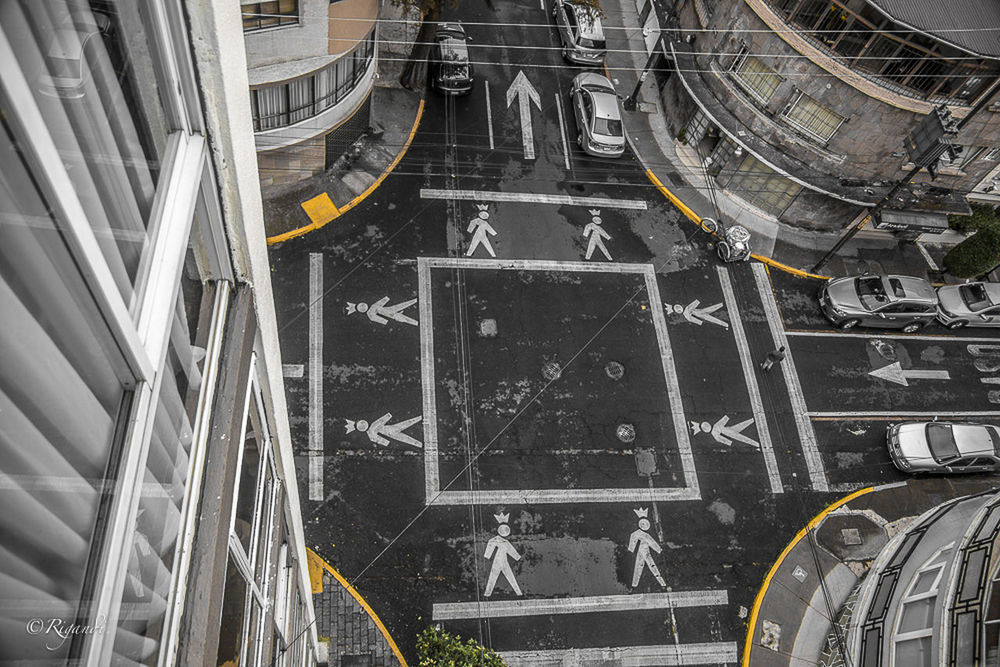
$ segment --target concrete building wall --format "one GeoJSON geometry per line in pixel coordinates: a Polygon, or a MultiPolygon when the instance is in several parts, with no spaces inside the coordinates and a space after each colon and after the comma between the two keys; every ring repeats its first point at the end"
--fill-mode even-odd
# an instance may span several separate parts
{"type": "Polygon", "coordinates": [[[264,66],[329,54],[327,17],[330,5],[329,0],[299,0],[299,21],[297,25],[282,26],[264,30],[245,33],[247,66],[251,69],[264,66]]]}

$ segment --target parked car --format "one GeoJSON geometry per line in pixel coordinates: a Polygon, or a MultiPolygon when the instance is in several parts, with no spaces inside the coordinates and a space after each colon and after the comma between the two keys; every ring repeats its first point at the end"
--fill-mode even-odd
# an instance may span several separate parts
{"type": "Polygon", "coordinates": [[[442,23],[436,29],[432,57],[431,76],[432,87],[439,92],[448,95],[468,94],[473,88],[473,66],[469,60],[468,39],[463,27],[456,23],[442,23]]]}
{"type": "Polygon", "coordinates": [[[107,38],[111,33],[113,24],[109,16],[99,12],[91,12],[93,21],[80,19],[76,23],[69,19],[60,27],[55,30],[45,56],[46,69],[38,79],[39,91],[44,95],[66,99],[78,99],[84,96],[87,84],[92,76],[91,69],[100,62],[101,52],[105,47],[102,38],[107,38]]]}
{"type": "Polygon", "coordinates": [[[611,82],[605,77],[595,73],[586,72],[578,75],[573,79],[570,95],[578,130],[577,140],[581,148],[590,155],[601,157],[618,157],[623,154],[625,147],[625,138],[617,94],[611,82]]]}
{"type": "Polygon", "coordinates": [[[907,473],[957,473],[990,472],[1000,470],[1000,428],[990,425],[933,421],[929,422],[907,422],[890,426],[887,430],[887,444],[892,461],[897,468],[907,473]]]}
{"type": "Polygon", "coordinates": [[[938,320],[948,328],[955,329],[966,326],[985,327],[1000,327],[1000,283],[972,282],[965,284],[941,287],[937,289],[938,301],[938,320]]]}
{"type": "Polygon", "coordinates": [[[859,325],[887,328],[897,328],[907,332],[916,331],[935,319],[937,315],[937,295],[929,282],[922,278],[894,275],[864,275],[829,280],[820,290],[819,301],[824,315],[836,326],[842,329],[849,329],[859,325]]]}
{"type": "Polygon", "coordinates": [[[605,37],[600,17],[591,7],[568,0],[554,0],[551,8],[563,48],[562,52],[565,59],[574,63],[586,65],[596,65],[604,62],[606,47],[605,37]]]}

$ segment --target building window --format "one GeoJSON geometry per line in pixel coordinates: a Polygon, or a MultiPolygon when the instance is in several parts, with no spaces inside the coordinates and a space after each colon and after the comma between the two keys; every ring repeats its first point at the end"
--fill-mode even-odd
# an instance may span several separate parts
{"type": "Polygon", "coordinates": [[[751,155],[747,155],[729,181],[724,187],[737,196],[771,214],[777,216],[785,211],[801,189],[800,185],[776,172],[751,155]]]}
{"type": "Polygon", "coordinates": [[[894,664],[910,667],[931,667],[934,663],[932,652],[932,629],[939,588],[944,570],[948,564],[953,545],[947,545],[938,551],[916,572],[900,602],[896,618],[896,627],[893,637],[894,664]]]}
{"type": "Polygon", "coordinates": [[[797,97],[783,112],[783,118],[795,127],[826,144],[844,121],[843,117],[821,105],[812,98],[799,91],[797,97]]]}
{"type": "Polygon", "coordinates": [[[737,58],[732,70],[735,80],[750,94],[760,102],[766,104],[771,98],[781,81],[781,77],[754,56],[750,55],[745,47],[737,58]]]}
{"type": "Polygon", "coordinates": [[[251,89],[251,107],[255,132],[260,132],[287,126],[312,118],[342,101],[356,88],[368,70],[375,55],[374,30],[350,52],[345,54],[322,69],[301,78],[251,89]]]}
{"type": "Polygon", "coordinates": [[[295,24],[299,23],[298,14],[298,0],[273,0],[266,2],[260,2],[241,5],[244,32],[248,32],[295,24]]]}

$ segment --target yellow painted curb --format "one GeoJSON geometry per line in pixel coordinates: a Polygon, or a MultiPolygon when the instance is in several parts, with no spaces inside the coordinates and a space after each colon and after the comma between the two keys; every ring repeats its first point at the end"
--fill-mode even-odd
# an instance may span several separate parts
{"type": "Polygon", "coordinates": [[[405,154],[411,144],[420,123],[424,109],[425,100],[421,98],[419,102],[417,114],[408,137],[401,150],[378,178],[367,188],[355,198],[338,208],[334,206],[336,214],[328,220],[320,223],[315,222],[297,229],[267,238],[267,244],[271,245],[298,237],[321,227],[356,206],[374,191],[394,169],[405,154]]]}
{"type": "Polygon", "coordinates": [[[784,549],[768,572],[754,602],[749,618],[747,632],[741,664],[741,667],[748,667],[757,619],[761,604],[772,579],[788,554],[826,515],[841,506],[862,495],[872,492],[875,487],[867,487],[854,492],[830,505],[822,511],[805,526],[784,549]]]}
{"type": "MultiPolygon", "coordinates": [[[[646,169],[647,177],[661,193],[677,207],[684,215],[697,224],[701,225],[701,218],[664,185],[651,170],[646,169]]],[[[753,253],[752,258],[765,264],[796,276],[826,280],[830,277],[811,273],[792,267],[766,256],[753,253]]]]}
{"type": "Polygon", "coordinates": [[[402,667],[408,667],[407,663],[387,629],[378,616],[365,600],[337,570],[312,550],[307,548],[307,556],[311,564],[315,562],[334,577],[352,596],[363,608],[377,626],[389,645],[402,667]]]}

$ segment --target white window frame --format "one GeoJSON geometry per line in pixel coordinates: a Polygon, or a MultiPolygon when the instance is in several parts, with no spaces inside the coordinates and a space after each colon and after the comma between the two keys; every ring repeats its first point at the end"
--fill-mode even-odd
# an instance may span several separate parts
{"type": "MultiPolygon", "coordinates": [[[[931,598],[937,598],[943,574],[949,563],[948,559],[942,559],[942,555],[952,550],[953,542],[938,548],[912,576],[905,593],[900,599],[896,609],[896,616],[893,624],[892,647],[890,654],[890,667],[896,666],[896,645],[905,641],[933,636],[934,627],[933,622],[925,628],[908,632],[900,632],[904,609],[907,603],[922,601],[931,598]],[[922,593],[911,593],[922,573],[936,571],[936,575],[929,589],[922,593]]],[[[898,667],[909,667],[904,664],[898,667]]]]}
{"type": "Polygon", "coordinates": [[[830,141],[846,120],[845,117],[823,105],[817,100],[806,94],[801,90],[797,90],[797,93],[793,100],[782,110],[781,116],[783,120],[801,132],[825,145],[830,141]],[[830,132],[828,136],[821,135],[801,123],[790,115],[803,98],[807,98],[826,112],[840,119],[830,132]]]}

